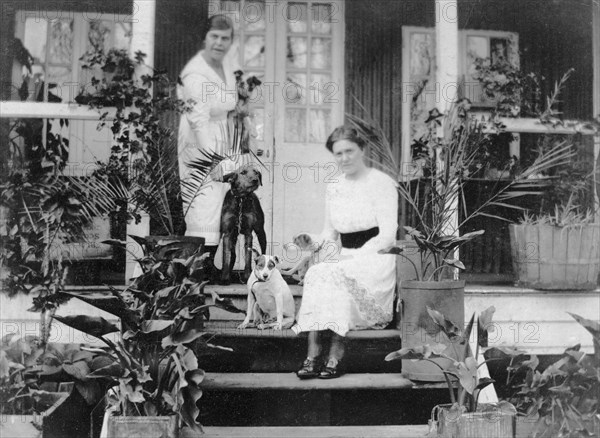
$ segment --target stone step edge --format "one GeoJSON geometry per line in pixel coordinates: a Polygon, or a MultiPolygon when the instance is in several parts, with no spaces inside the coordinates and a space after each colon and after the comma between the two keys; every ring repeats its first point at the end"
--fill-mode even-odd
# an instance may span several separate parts
{"type": "Polygon", "coordinates": [[[279,438],[283,437],[290,438],[365,438],[367,432],[369,438],[406,438],[425,437],[429,429],[427,425],[396,425],[376,426],[371,425],[367,426],[278,426],[256,427],[218,427],[214,426],[204,427],[204,434],[195,434],[187,428],[183,428],[180,438],[279,438]]]}
{"type": "MultiPolygon", "coordinates": [[[[569,296],[588,295],[596,295],[600,294],[600,287],[593,290],[539,290],[507,285],[487,285],[467,284],[465,287],[465,294],[472,295],[492,295],[497,294],[521,296],[525,294],[530,295],[553,295],[568,294],[569,296]]],[[[233,284],[228,286],[212,285],[206,285],[206,291],[208,292],[212,290],[223,296],[243,296],[247,295],[246,285],[242,284],[233,284]]],[[[69,285],[64,288],[68,291],[95,292],[108,291],[108,287],[103,285],[85,286],[77,286],[69,285]]],[[[294,285],[290,285],[293,296],[298,297],[302,297],[302,286],[294,285]]],[[[116,285],[115,288],[120,289],[124,289],[126,285],[116,285]]]]}
{"type": "Polygon", "coordinates": [[[398,373],[349,373],[335,379],[313,379],[299,380],[295,373],[223,373],[207,372],[201,386],[204,391],[244,391],[267,390],[388,390],[411,389],[443,389],[447,388],[446,384],[441,382],[427,383],[415,383],[398,373]]]}

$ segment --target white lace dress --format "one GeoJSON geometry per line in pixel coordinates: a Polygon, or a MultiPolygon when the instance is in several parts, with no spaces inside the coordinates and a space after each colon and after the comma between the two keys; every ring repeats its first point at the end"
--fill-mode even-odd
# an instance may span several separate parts
{"type": "Polygon", "coordinates": [[[365,176],[358,180],[346,179],[343,175],[326,189],[326,217],[324,230],[320,238],[324,241],[337,241],[340,233],[350,233],[379,227],[379,234],[369,240],[359,249],[342,248],[339,260],[326,260],[311,267],[305,276],[302,301],[297,317],[297,323],[293,328],[296,333],[328,329],[344,337],[349,330],[373,328],[384,328],[392,319],[393,303],[396,280],[396,256],[377,254],[378,250],[388,248],[396,243],[398,196],[395,182],[381,171],[371,168],[365,176]]]}

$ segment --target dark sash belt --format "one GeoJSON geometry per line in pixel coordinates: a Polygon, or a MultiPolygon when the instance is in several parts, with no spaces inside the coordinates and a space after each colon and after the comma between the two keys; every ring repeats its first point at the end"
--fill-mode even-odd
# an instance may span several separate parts
{"type": "Polygon", "coordinates": [[[379,227],[375,227],[370,229],[356,232],[348,233],[340,233],[342,247],[346,248],[350,248],[354,249],[362,247],[367,241],[379,234],[379,227]]]}

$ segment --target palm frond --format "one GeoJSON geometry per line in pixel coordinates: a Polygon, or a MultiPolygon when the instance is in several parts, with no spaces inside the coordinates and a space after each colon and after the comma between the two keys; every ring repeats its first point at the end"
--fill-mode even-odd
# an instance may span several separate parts
{"type": "Polygon", "coordinates": [[[200,156],[191,160],[185,164],[190,171],[187,177],[181,180],[181,192],[184,205],[184,216],[186,216],[195,198],[200,195],[210,173],[218,167],[227,157],[211,151],[201,150],[199,152],[200,156]]]}

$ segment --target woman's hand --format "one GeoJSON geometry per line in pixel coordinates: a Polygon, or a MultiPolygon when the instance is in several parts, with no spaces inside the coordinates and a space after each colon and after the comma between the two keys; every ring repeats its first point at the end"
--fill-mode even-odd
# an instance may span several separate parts
{"type": "Polygon", "coordinates": [[[220,164],[219,163],[209,174],[209,175],[213,181],[223,182],[223,170],[220,164]]]}

